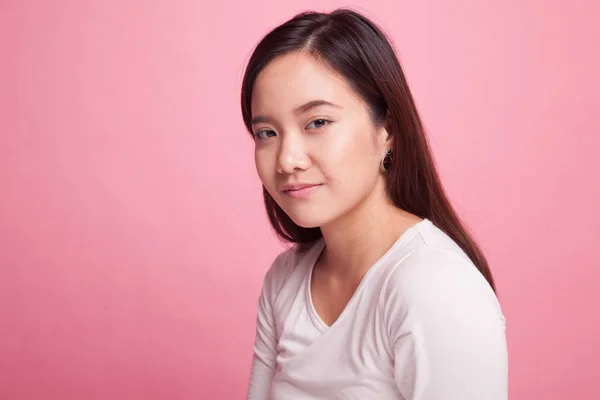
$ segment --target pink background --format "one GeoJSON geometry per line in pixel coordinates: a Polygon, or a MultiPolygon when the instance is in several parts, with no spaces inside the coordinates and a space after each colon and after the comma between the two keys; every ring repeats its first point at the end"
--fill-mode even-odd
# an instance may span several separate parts
{"type": "MultiPolygon", "coordinates": [[[[243,129],[239,107],[239,83],[250,50],[267,30],[299,11],[317,6],[324,11],[347,3],[328,1],[259,1],[5,0],[0,1],[0,372],[0,399],[238,399],[244,396],[249,371],[257,297],[264,272],[281,247],[266,221],[253,161],[253,145],[243,129]]],[[[600,122],[599,81],[600,3],[596,1],[365,1],[361,9],[384,27],[393,38],[428,129],[443,178],[456,207],[478,237],[492,264],[507,321],[510,358],[510,399],[600,399],[599,261],[600,257],[600,122]]]]}

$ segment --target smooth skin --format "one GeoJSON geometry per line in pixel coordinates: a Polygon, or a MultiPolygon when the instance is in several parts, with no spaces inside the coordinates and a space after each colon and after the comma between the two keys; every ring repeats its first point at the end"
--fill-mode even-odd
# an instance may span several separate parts
{"type": "Polygon", "coordinates": [[[254,86],[251,106],[253,119],[252,129],[255,137],[255,162],[258,174],[267,191],[294,222],[303,227],[321,227],[326,246],[315,266],[311,283],[311,293],[314,307],[321,318],[328,325],[333,324],[345,307],[368,269],[386,252],[404,231],[422,219],[393,205],[386,196],[386,177],[380,162],[393,141],[385,126],[376,126],[370,118],[368,107],[341,76],[305,52],[296,52],[278,57],[267,65],[258,76],[254,86]],[[295,192],[285,192],[289,185],[306,185],[319,184],[317,188],[295,192]]]}

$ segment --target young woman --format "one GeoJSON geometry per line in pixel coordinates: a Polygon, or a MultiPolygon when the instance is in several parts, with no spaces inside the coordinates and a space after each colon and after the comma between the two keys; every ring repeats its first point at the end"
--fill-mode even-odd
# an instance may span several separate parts
{"type": "Polygon", "coordinates": [[[258,304],[257,328],[248,399],[326,399],[499,400],[507,398],[507,354],[504,317],[495,293],[494,284],[486,259],[459,220],[442,188],[417,110],[400,65],[388,40],[375,24],[353,10],[340,9],[330,13],[301,13],[272,31],[256,47],[244,76],[241,98],[244,123],[255,140],[255,164],[263,186],[267,213],[274,228],[283,239],[296,244],[276,258],[266,274],[258,304]]]}

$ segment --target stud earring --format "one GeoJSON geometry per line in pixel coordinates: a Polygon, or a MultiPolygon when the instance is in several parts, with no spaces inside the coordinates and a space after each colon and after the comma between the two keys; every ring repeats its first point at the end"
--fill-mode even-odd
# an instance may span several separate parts
{"type": "Polygon", "coordinates": [[[387,150],[381,161],[381,166],[383,171],[386,172],[390,170],[392,161],[392,151],[391,149],[387,149],[387,150]]]}

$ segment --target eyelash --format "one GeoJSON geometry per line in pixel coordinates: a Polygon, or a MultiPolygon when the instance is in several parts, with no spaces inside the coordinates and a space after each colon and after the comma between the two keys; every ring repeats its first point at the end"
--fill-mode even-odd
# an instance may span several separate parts
{"type": "MultiPolygon", "coordinates": [[[[319,121],[324,123],[322,126],[313,128],[313,129],[317,129],[322,128],[328,125],[334,121],[329,120],[325,118],[317,118],[313,120],[307,125],[309,125],[315,122],[319,121]]],[[[260,134],[264,132],[272,132],[274,131],[267,129],[263,129],[265,130],[260,130],[255,133],[254,134],[255,139],[260,140],[265,140],[268,138],[260,138],[260,134]]]]}

